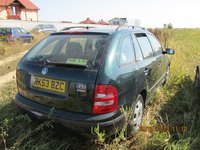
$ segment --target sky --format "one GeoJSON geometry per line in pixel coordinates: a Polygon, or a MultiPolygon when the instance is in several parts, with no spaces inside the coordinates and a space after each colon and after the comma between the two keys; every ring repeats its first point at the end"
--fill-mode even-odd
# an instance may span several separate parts
{"type": "Polygon", "coordinates": [[[163,24],[167,23],[172,23],[173,27],[178,28],[195,28],[200,27],[200,0],[69,0],[30,0],[40,8],[39,15],[39,21],[71,21],[76,23],[84,20],[89,17],[91,19],[95,21],[99,21],[100,19],[109,20],[115,17],[120,17],[132,19],[140,19],[142,27],[163,27],[163,24]]]}

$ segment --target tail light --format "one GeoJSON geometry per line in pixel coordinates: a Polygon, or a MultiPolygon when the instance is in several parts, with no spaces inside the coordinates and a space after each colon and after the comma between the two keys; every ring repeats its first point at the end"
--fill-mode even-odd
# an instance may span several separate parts
{"type": "Polygon", "coordinates": [[[115,111],[116,109],[117,111],[118,105],[118,92],[116,87],[109,85],[96,85],[95,88],[94,96],[93,103],[94,101],[92,112],[92,114],[103,114],[115,111]]]}

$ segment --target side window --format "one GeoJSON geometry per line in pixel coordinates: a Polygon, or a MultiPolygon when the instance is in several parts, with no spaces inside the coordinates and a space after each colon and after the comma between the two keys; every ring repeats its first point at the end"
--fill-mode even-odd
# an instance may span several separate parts
{"type": "Polygon", "coordinates": [[[14,29],[16,34],[21,34],[21,30],[19,28],[15,28],[17,29],[14,29]]]}
{"type": "Polygon", "coordinates": [[[121,66],[131,63],[135,61],[134,56],[134,52],[133,43],[131,37],[132,36],[126,36],[123,40],[121,45],[120,48],[119,57],[119,61],[121,66]]]}
{"type": "Polygon", "coordinates": [[[135,51],[136,61],[140,61],[143,60],[143,57],[140,46],[139,45],[137,40],[136,39],[135,35],[132,35],[133,43],[134,43],[134,47],[135,51]]]}
{"type": "Polygon", "coordinates": [[[138,34],[137,32],[136,37],[143,53],[144,58],[148,58],[153,56],[153,53],[152,48],[148,39],[145,33],[140,33],[138,34]]]}
{"type": "Polygon", "coordinates": [[[148,37],[152,46],[153,50],[156,55],[158,55],[162,54],[162,47],[158,41],[155,37],[149,34],[148,33],[148,37]]]}
{"type": "Polygon", "coordinates": [[[26,31],[22,28],[20,29],[21,33],[26,34],[27,34],[27,31],[26,31]]]}

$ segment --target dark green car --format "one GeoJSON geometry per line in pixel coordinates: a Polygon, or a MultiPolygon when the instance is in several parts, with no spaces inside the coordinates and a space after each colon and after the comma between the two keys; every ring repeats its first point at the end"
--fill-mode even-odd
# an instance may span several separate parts
{"type": "Polygon", "coordinates": [[[108,135],[114,134],[116,128],[120,129],[124,126],[125,117],[120,108],[125,108],[127,105],[132,111],[132,120],[130,121],[129,132],[137,131],[141,124],[144,107],[151,99],[151,95],[157,85],[165,82],[169,70],[170,64],[169,59],[167,54],[174,54],[174,50],[170,49],[164,49],[154,35],[146,30],[137,28],[128,28],[120,27],[118,28],[89,28],[65,31],[53,33],[41,41],[35,46],[22,58],[17,67],[17,82],[18,92],[16,96],[16,104],[22,109],[26,111],[31,115],[39,119],[46,119],[51,113],[51,118],[56,121],[63,124],[67,127],[75,130],[85,135],[90,135],[92,127],[100,126],[100,129],[105,130],[108,135]]]}

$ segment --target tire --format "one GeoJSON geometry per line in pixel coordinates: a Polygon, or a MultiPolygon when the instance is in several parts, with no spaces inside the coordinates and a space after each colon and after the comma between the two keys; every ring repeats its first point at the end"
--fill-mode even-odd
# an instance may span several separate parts
{"type": "Polygon", "coordinates": [[[200,87],[200,79],[199,68],[197,66],[196,72],[194,84],[195,87],[198,88],[200,87]]]}
{"type": "Polygon", "coordinates": [[[142,123],[142,121],[144,110],[144,100],[141,94],[139,94],[136,99],[132,106],[132,114],[131,114],[129,123],[127,127],[126,136],[128,138],[132,136],[139,131],[139,129],[142,123]]]}

